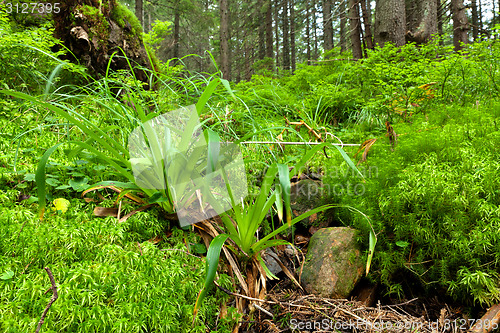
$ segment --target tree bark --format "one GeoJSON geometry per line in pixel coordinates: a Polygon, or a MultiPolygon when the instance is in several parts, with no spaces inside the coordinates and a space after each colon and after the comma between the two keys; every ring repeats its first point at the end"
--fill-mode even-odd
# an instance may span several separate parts
{"type": "Polygon", "coordinates": [[[345,52],[347,50],[346,33],[347,19],[346,0],[340,0],[340,42],[341,52],[345,52]]]}
{"type": "Polygon", "coordinates": [[[144,27],[143,20],[144,15],[143,14],[143,0],[135,0],[135,14],[142,26],[144,27]]]}
{"type": "Polygon", "coordinates": [[[324,42],[323,47],[325,52],[330,50],[333,49],[333,27],[331,13],[331,0],[322,0],[323,18],[323,36],[324,42]]]}
{"type": "Polygon", "coordinates": [[[373,43],[373,39],[371,23],[371,14],[370,1],[368,0],[360,0],[363,15],[364,35],[364,40],[366,44],[366,48],[369,49],[373,49],[374,47],[373,43]]]}
{"type": "Polygon", "coordinates": [[[376,2],[375,21],[374,28],[375,32],[374,36],[376,44],[377,42],[382,48],[386,42],[390,42],[398,46],[403,46],[405,43],[406,16],[405,15],[405,4],[404,0],[380,0],[376,2]]]}
{"type": "Polygon", "coordinates": [[[177,2],[174,12],[174,18],[173,41],[174,45],[173,46],[173,58],[179,58],[180,56],[179,50],[180,36],[180,14],[179,5],[177,2]]]}
{"type": "Polygon", "coordinates": [[[315,60],[318,59],[318,45],[317,26],[317,22],[315,18],[316,18],[317,11],[316,4],[317,6],[316,0],[313,0],[312,10],[311,14],[313,18],[312,23],[313,32],[314,36],[314,58],[315,60]]]}
{"type": "Polygon", "coordinates": [[[273,33],[272,28],[273,24],[272,17],[272,4],[271,0],[266,0],[266,7],[267,5],[266,12],[266,57],[273,58],[273,33]]]}
{"type": "MultiPolygon", "coordinates": [[[[441,1],[442,0],[436,0],[437,12],[437,27],[439,36],[442,37],[443,36],[443,19],[444,13],[443,6],[444,6],[441,1]]],[[[440,45],[444,45],[443,40],[441,37],[440,42],[440,45]]]]}
{"type": "Polygon", "coordinates": [[[258,59],[261,60],[266,56],[266,11],[264,11],[264,0],[257,0],[256,17],[255,17],[258,28],[258,59]]]}
{"type": "Polygon", "coordinates": [[[275,30],[276,48],[275,60],[276,66],[277,75],[279,71],[280,61],[280,46],[279,39],[280,41],[279,34],[279,9],[279,5],[276,1],[274,4],[275,30]]]}
{"type": "Polygon", "coordinates": [[[229,79],[229,29],[228,0],[220,0],[220,68],[222,75],[223,79],[229,79]]]}
{"type": "Polygon", "coordinates": [[[309,1],[306,0],[306,56],[308,61],[311,60],[311,28],[310,24],[311,20],[310,15],[310,5],[309,1]]]}
{"type": "Polygon", "coordinates": [[[463,49],[463,44],[468,44],[468,37],[467,33],[468,27],[468,22],[466,14],[466,8],[463,3],[463,0],[451,0],[451,8],[453,23],[453,39],[455,52],[463,49]]]}
{"type": "Polygon", "coordinates": [[[290,70],[290,51],[289,28],[288,5],[288,0],[282,0],[282,13],[283,35],[283,68],[286,70],[290,70]]]}
{"type": "Polygon", "coordinates": [[[295,29],[296,25],[295,24],[295,13],[294,0],[287,0],[289,1],[290,17],[290,37],[291,59],[291,68],[292,72],[294,72],[296,68],[296,48],[295,29]]]}
{"type": "MultiPolygon", "coordinates": [[[[142,41],[141,31],[135,31],[129,20],[138,20],[136,17],[118,17],[116,7],[121,5],[117,4],[116,0],[107,1],[107,6],[99,6],[98,1],[86,0],[68,0],[60,3],[61,12],[53,14],[55,29],[55,37],[61,40],[64,45],[71,51],[71,58],[75,57],[78,61],[88,67],[90,72],[97,76],[105,74],[108,68],[108,64],[112,54],[116,52],[121,56],[125,55],[134,67],[134,75],[141,81],[148,82],[148,75],[144,70],[138,69],[136,65],[146,68],[153,69],[142,41]],[[95,12],[100,13],[95,16],[95,12]]],[[[113,70],[130,69],[127,59],[120,57],[113,57],[109,67],[113,70]]],[[[140,24],[136,21],[136,25],[140,24]]]]}
{"type": "Polygon", "coordinates": [[[478,0],[478,7],[479,11],[478,15],[479,23],[478,21],[479,26],[479,30],[482,34],[483,32],[483,19],[482,12],[483,14],[482,8],[482,4],[481,0],[478,0]]]}
{"type": "Polygon", "coordinates": [[[478,10],[477,1],[475,0],[471,0],[471,4],[472,14],[471,12],[472,30],[473,40],[476,41],[479,39],[479,25],[478,10]]]}
{"type": "Polygon", "coordinates": [[[353,58],[356,59],[362,59],[362,51],[360,35],[361,35],[360,22],[359,9],[359,5],[358,0],[349,0],[349,11],[350,33],[351,42],[352,46],[353,58]]]}
{"type": "Polygon", "coordinates": [[[433,37],[431,36],[438,32],[438,12],[436,0],[406,0],[406,12],[407,32],[406,37],[408,41],[416,42],[418,44],[426,43],[433,37]]]}

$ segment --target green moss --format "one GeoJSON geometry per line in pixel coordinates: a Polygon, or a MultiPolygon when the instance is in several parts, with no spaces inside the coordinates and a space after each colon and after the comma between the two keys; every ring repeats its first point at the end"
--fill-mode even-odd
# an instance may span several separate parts
{"type": "Polygon", "coordinates": [[[131,35],[137,36],[144,31],[143,30],[140,22],[133,12],[131,11],[125,6],[121,4],[117,3],[113,9],[111,14],[111,18],[122,28],[126,28],[127,22],[131,27],[131,35]]]}
{"type": "Polygon", "coordinates": [[[77,6],[77,10],[84,16],[86,21],[90,27],[90,31],[89,38],[91,39],[95,36],[97,36],[99,40],[100,44],[102,44],[106,41],[109,36],[109,31],[110,29],[109,24],[101,10],[98,8],[86,5],[77,6]]]}
{"type": "Polygon", "coordinates": [[[160,67],[161,68],[159,59],[158,59],[154,50],[150,45],[146,44],[144,45],[147,53],[150,59],[153,70],[158,71],[156,72],[160,71],[160,67]]]}

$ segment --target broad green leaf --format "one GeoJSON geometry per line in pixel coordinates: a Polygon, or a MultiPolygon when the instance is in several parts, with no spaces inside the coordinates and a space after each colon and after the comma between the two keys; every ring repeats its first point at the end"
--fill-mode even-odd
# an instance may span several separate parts
{"type": "Polygon", "coordinates": [[[73,179],[69,180],[69,184],[73,189],[74,190],[78,192],[84,191],[89,187],[88,183],[89,179],[88,178],[84,178],[82,179],[75,180],[73,179]]]}
{"type": "Polygon", "coordinates": [[[52,186],[54,186],[54,187],[59,185],[60,183],[60,181],[54,178],[46,178],[46,183],[52,186]]]}

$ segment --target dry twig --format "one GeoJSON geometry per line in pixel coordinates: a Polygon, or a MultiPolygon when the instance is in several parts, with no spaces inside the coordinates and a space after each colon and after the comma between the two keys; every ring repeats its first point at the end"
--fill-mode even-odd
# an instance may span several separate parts
{"type": "Polygon", "coordinates": [[[41,318],[39,322],[36,330],[35,333],[39,332],[50,307],[56,301],[58,297],[57,288],[53,275],[51,271],[48,267],[43,268],[45,269],[49,277],[51,284],[51,288],[47,290],[46,294],[49,290],[52,290],[53,295],[42,314],[41,318]]]}

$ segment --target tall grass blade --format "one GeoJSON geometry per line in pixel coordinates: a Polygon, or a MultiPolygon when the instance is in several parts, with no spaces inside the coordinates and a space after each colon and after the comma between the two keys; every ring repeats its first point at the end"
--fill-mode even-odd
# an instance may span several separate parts
{"type": "Polygon", "coordinates": [[[207,253],[206,260],[206,276],[204,286],[200,292],[194,307],[193,314],[193,324],[196,317],[198,310],[206,295],[206,294],[212,286],[216,274],[219,261],[220,253],[225,242],[230,235],[224,234],[220,234],[215,237],[211,242],[207,253]]]}
{"type": "Polygon", "coordinates": [[[63,143],[61,142],[48,149],[44,154],[40,160],[35,174],[35,179],[37,186],[37,191],[39,206],[39,217],[41,221],[43,218],[46,206],[46,175],[45,171],[47,162],[53,152],[63,143]]]}
{"type": "Polygon", "coordinates": [[[289,169],[287,165],[283,164],[278,164],[278,170],[280,186],[283,202],[284,200],[284,206],[285,210],[284,215],[285,215],[286,223],[291,226],[292,215],[291,204],[291,185],[290,180],[289,169]]]}

